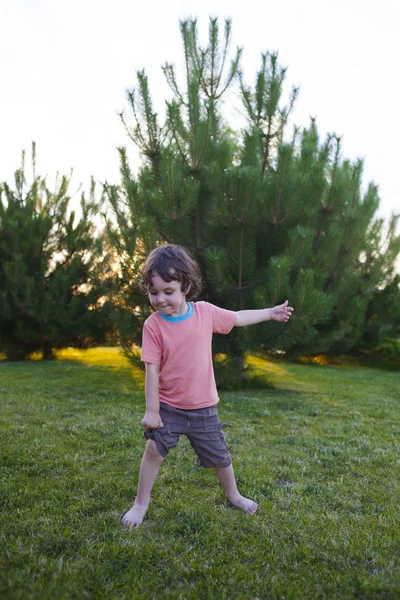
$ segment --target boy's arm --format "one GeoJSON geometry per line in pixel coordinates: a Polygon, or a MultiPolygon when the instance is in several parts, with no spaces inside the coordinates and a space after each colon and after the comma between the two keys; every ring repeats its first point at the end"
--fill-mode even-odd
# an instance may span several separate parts
{"type": "Polygon", "coordinates": [[[293,308],[288,306],[288,300],[284,304],[269,308],[257,310],[244,310],[236,312],[236,319],[235,326],[240,327],[251,325],[270,320],[275,320],[281,322],[287,322],[293,312],[293,308]]]}
{"type": "Polygon", "coordinates": [[[145,392],[146,400],[146,412],[142,422],[142,426],[147,429],[157,429],[162,427],[163,425],[160,415],[159,390],[159,365],[146,362],[145,392]]]}

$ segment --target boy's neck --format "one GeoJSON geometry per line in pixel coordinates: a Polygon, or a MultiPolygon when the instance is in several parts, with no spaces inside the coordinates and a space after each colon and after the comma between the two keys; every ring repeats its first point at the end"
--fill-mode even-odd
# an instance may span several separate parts
{"type": "MultiPolygon", "coordinates": [[[[174,318],[178,318],[183,316],[187,314],[190,309],[190,307],[189,303],[185,301],[179,308],[179,310],[178,310],[172,314],[166,316],[168,316],[174,318]]],[[[159,312],[165,316],[163,312],[159,310],[158,312],[159,312]]]]}
{"type": "Polygon", "coordinates": [[[181,309],[179,312],[180,313],[174,316],[182,316],[186,314],[188,312],[189,308],[189,305],[186,301],[182,304],[181,309]]]}

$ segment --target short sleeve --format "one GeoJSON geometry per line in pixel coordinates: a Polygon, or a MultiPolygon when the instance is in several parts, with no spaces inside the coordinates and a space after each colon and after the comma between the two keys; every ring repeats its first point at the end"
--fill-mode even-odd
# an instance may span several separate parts
{"type": "Polygon", "coordinates": [[[162,351],[161,342],[159,337],[156,333],[153,328],[149,326],[146,321],[143,328],[142,341],[142,350],[141,361],[153,364],[160,365],[162,356],[162,351]]]}
{"type": "Polygon", "coordinates": [[[231,331],[234,326],[236,322],[236,312],[218,307],[212,304],[208,304],[212,314],[213,328],[213,333],[227,334],[231,331]]]}

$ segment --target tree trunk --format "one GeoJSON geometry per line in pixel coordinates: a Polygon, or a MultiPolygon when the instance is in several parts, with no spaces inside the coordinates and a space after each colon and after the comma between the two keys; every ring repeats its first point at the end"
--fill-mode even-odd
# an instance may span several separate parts
{"type": "Polygon", "coordinates": [[[43,343],[43,350],[42,348],[43,355],[42,359],[45,360],[52,360],[55,358],[54,355],[52,345],[50,341],[46,339],[43,343]]]}

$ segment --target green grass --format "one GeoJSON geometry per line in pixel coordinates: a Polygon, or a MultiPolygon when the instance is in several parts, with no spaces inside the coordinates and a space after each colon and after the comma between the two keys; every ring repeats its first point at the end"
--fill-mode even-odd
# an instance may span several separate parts
{"type": "Polygon", "coordinates": [[[260,502],[260,511],[252,518],[229,507],[212,471],[199,468],[189,444],[184,438],[162,467],[155,486],[148,516],[141,528],[130,532],[121,527],[118,516],[132,506],[144,442],[140,422],[145,407],[141,380],[116,349],[98,349],[85,353],[63,352],[55,362],[0,363],[1,504],[0,541],[1,597],[8,599],[218,599],[247,599],[400,598],[399,440],[399,407],[400,373],[373,369],[291,364],[254,358],[249,361],[268,375],[275,388],[221,393],[220,420],[232,426],[225,429],[241,492],[260,502]]]}

